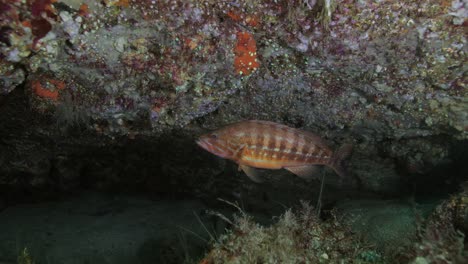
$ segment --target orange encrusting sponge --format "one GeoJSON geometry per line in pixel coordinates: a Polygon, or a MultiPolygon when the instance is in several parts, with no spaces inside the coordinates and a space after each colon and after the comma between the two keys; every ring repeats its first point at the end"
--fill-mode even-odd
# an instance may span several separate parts
{"type": "Polygon", "coordinates": [[[236,72],[241,75],[249,75],[257,69],[260,65],[257,59],[257,51],[255,39],[254,39],[252,34],[247,32],[237,32],[237,42],[234,51],[235,54],[234,65],[236,72]]]}
{"type": "Polygon", "coordinates": [[[65,88],[65,84],[63,81],[51,79],[47,79],[46,82],[47,82],[55,87],[56,88],[52,90],[43,86],[39,80],[34,80],[31,85],[34,93],[38,96],[44,98],[49,99],[53,101],[57,101],[59,96],[59,90],[63,90],[65,88]]]}

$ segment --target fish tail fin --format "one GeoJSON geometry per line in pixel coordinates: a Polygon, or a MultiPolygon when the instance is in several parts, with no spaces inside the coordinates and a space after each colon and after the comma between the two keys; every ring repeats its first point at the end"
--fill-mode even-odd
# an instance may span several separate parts
{"type": "Polygon", "coordinates": [[[339,175],[341,179],[343,179],[348,175],[347,166],[347,161],[350,156],[352,152],[353,147],[352,144],[344,144],[335,152],[330,163],[330,167],[339,175]]]}

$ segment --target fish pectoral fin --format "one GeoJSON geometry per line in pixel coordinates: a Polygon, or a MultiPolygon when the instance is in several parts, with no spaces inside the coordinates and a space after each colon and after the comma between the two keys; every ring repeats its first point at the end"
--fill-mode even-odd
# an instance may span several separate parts
{"type": "Polygon", "coordinates": [[[319,178],[320,174],[320,171],[318,166],[314,165],[305,165],[307,166],[303,166],[285,167],[285,168],[294,174],[306,180],[310,181],[310,180],[319,178]]]}
{"type": "MultiPolygon", "coordinates": [[[[241,157],[243,152],[245,148],[245,144],[243,144],[239,146],[234,153],[233,156],[238,158],[241,157]]],[[[240,171],[240,167],[239,165],[239,169],[240,171]]]]}
{"type": "Polygon", "coordinates": [[[249,166],[245,165],[239,165],[239,168],[243,170],[248,177],[253,181],[257,183],[260,183],[264,181],[262,177],[260,176],[258,171],[255,169],[249,166]]]}

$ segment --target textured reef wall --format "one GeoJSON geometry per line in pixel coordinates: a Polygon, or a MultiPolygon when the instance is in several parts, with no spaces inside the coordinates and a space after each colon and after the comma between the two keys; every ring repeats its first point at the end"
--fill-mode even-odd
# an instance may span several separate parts
{"type": "MultiPolygon", "coordinates": [[[[3,116],[3,130],[6,137],[2,140],[0,184],[17,185],[16,175],[23,173],[41,175],[36,182],[43,182],[57,168],[67,169],[67,176],[82,170],[76,163],[66,161],[70,156],[67,147],[54,148],[56,141],[25,147],[25,142],[41,136],[60,135],[66,131],[86,128],[87,132],[108,136],[110,142],[131,140],[138,137],[154,140],[177,130],[190,139],[204,131],[243,119],[259,119],[275,121],[316,132],[337,146],[346,141],[354,141],[355,147],[351,169],[366,190],[387,193],[396,193],[404,182],[411,182],[421,175],[444,169],[444,165],[456,163],[457,151],[468,140],[468,103],[466,83],[466,1],[411,0],[399,1],[344,0],[292,1],[156,1],[109,0],[100,1],[76,0],[0,0],[0,92],[4,98],[25,95],[29,104],[18,104],[39,114],[15,121],[3,116]],[[52,116],[53,125],[41,120],[45,116],[52,116]],[[26,165],[18,162],[26,156],[32,164],[26,165]]],[[[86,144],[97,146],[102,142],[82,136],[75,139],[75,145],[86,144]]],[[[10,106],[3,115],[24,111],[10,106]]],[[[188,157],[194,152],[181,150],[181,157],[188,157]]],[[[446,176],[441,181],[453,180],[446,176]]]]}

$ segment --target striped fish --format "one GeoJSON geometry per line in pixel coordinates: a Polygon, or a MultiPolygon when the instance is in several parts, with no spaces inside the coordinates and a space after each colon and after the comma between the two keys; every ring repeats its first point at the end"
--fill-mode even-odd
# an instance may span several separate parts
{"type": "Polygon", "coordinates": [[[232,124],[211,133],[202,136],[198,139],[197,144],[204,149],[220,157],[232,160],[239,164],[239,170],[243,170],[253,181],[258,182],[263,181],[254,168],[269,169],[286,169],[298,176],[307,179],[313,178],[316,173],[317,165],[323,165],[331,167],[339,176],[343,177],[347,174],[342,162],[351,154],[352,146],[348,144],[343,145],[338,151],[333,152],[321,138],[313,133],[289,127],[285,125],[267,121],[250,120],[232,124]]]}

